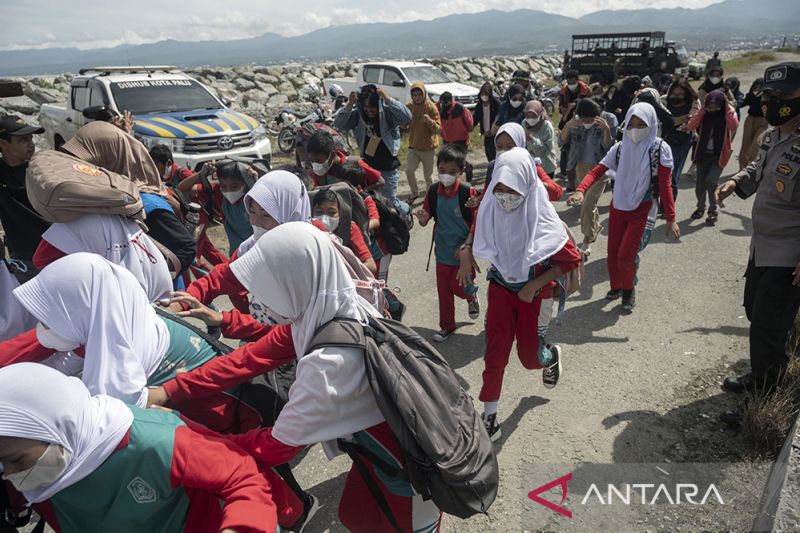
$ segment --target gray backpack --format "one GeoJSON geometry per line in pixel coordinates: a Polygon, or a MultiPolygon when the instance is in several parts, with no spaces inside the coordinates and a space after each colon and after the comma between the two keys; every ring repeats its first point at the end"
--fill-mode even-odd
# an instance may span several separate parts
{"type": "Polygon", "coordinates": [[[499,479],[497,460],[483,422],[466,391],[462,388],[455,373],[441,355],[426,341],[410,328],[396,321],[370,317],[368,327],[352,320],[336,319],[320,327],[312,341],[310,350],[331,346],[365,348],[366,374],[378,406],[400,445],[405,466],[399,471],[364,448],[349,442],[339,441],[339,447],[350,455],[380,507],[395,529],[399,529],[386,501],[360,456],[365,457],[388,475],[408,481],[424,499],[432,499],[442,512],[463,518],[479,513],[485,514],[496,497],[499,479]]]}

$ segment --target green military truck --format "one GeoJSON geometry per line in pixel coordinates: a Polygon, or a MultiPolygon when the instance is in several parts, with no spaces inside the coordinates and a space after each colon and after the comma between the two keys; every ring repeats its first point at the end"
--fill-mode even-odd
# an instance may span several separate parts
{"type": "Polygon", "coordinates": [[[582,76],[587,76],[605,83],[611,83],[622,77],[633,75],[642,76],[648,75],[652,77],[660,73],[688,75],[689,55],[685,48],[665,39],[665,32],[650,32],[587,34],[572,35],[572,49],[568,64],[569,68],[578,70],[582,76]]]}

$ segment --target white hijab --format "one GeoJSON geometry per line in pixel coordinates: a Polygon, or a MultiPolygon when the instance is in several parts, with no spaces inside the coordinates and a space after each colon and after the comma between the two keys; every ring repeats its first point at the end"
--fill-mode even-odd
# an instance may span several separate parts
{"type": "Polygon", "coordinates": [[[307,223],[290,222],[273,229],[262,237],[250,251],[231,263],[231,270],[256,301],[292,321],[291,330],[298,362],[296,380],[289,392],[289,400],[275,424],[273,434],[279,441],[292,445],[301,445],[324,441],[347,435],[383,421],[366,378],[363,356],[355,349],[326,348],[307,353],[311,340],[319,328],[336,317],[354,319],[364,322],[368,315],[378,315],[367,302],[359,297],[342,259],[326,234],[307,223]]]}
{"type": "Polygon", "coordinates": [[[516,147],[499,155],[495,161],[492,180],[479,208],[473,247],[474,255],[491,262],[505,280],[511,283],[522,283],[528,281],[531,267],[554,255],[566,244],[568,237],[566,230],[548,197],[545,187],[538,178],[532,158],[525,148],[516,147]],[[497,204],[493,192],[499,182],[521,193],[525,199],[519,207],[508,213],[497,204]]]}
{"type": "Polygon", "coordinates": [[[66,469],[54,483],[44,488],[23,493],[29,503],[42,502],[87,477],[101,465],[114,451],[132,424],[133,414],[123,402],[105,395],[92,395],[78,378],[71,378],[43,365],[32,363],[19,363],[0,369],[0,436],[30,439],[61,445],[73,455],[66,469]]]}
{"type": "MultiPolygon", "coordinates": [[[[311,220],[311,210],[309,196],[305,186],[300,178],[291,172],[279,170],[270,172],[259,178],[245,196],[244,206],[247,210],[248,199],[254,201],[260,206],[274,219],[280,224],[296,221],[307,222],[311,220]]],[[[245,254],[255,243],[256,239],[252,235],[239,246],[239,255],[245,254]]]]}
{"type": "Polygon", "coordinates": [[[525,148],[527,143],[525,128],[521,124],[514,122],[509,122],[501,125],[495,136],[495,145],[497,137],[502,133],[505,133],[509,135],[513,141],[516,147],[525,148]]]}
{"type": "MultiPolygon", "coordinates": [[[[638,143],[634,143],[628,135],[627,128],[623,130],[623,139],[611,148],[601,162],[605,166],[615,173],[613,196],[613,204],[615,208],[624,211],[632,211],[640,206],[650,186],[651,177],[650,160],[650,149],[657,141],[657,128],[658,122],[655,110],[649,103],[640,102],[632,105],[626,115],[625,124],[630,124],[631,117],[635,116],[642,120],[649,128],[648,137],[638,143]],[[617,165],[617,151],[622,150],[617,165]]],[[[673,168],[672,150],[666,142],[661,142],[660,165],[673,168]]]]}
{"type": "Polygon", "coordinates": [[[14,291],[16,297],[38,321],[50,328],[61,337],[85,346],[84,369],[82,379],[92,394],[107,394],[128,403],[145,406],[147,397],[147,379],[159,366],[169,347],[170,337],[165,324],[156,315],[138,281],[129,271],[95,254],[77,253],[62,258],[47,266],[37,276],[14,291]]]}
{"type": "Polygon", "coordinates": [[[88,252],[101,255],[113,263],[124,267],[135,276],[151,301],[155,301],[169,296],[172,290],[172,281],[167,264],[163,256],[150,239],[135,222],[124,217],[112,215],[87,214],[71,222],[53,224],[43,235],[44,239],[67,255],[79,252],[88,252]]]}

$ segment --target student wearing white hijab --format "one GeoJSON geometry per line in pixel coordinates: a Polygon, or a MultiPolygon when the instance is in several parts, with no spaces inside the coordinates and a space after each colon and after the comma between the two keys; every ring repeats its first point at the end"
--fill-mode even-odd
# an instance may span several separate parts
{"type": "Polygon", "coordinates": [[[134,275],[146,293],[150,301],[156,301],[169,296],[173,286],[168,267],[163,255],[151,240],[135,222],[125,217],[113,215],[88,214],[68,223],[53,223],[45,233],[34,258],[34,263],[40,269],[59,257],[78,252],[87,252],[101,255],[113,263],[124,267],[134,275]],[[46,255],[48,259],[44,262],[40,261],[46,255]]]}
{"type": "MultiPolygon", "coordinates": [[[[340,438],[353,438],[362,445],[374,448],[401,467],[399,446],[379,410],[366,377],[363,350],[350,347],[328,347],[307,351],[318,328],[337,317],[365,322],[368,316],[377,316],[377,312],[358,295],[342,259],[327,235],[308,224],[287,223],[269,232],[248,252],[231,264],[231,269],[274,323],[290,324],[297,360],[296,380],[289,392],[289,398],[273,427],[234,438],[267,467],[285,462],[307,445],[322,442],[330,458],[334,452],[327,442],[340,438]]],[[[385,531],[391,529],[354,467],[348,476],[339,509],[341,522],[351,531],[385,531]]],[[[425,502],[406,484],[386,483],[387,497],[395,517],[404,531],[435,531],[439,521],[439,511],[430,501],[425,502]]]]}
{"type": "Polygon", "coordinates": [[[614,174],[614,185],[608,227],[608,267],[611,289],[605,297],[611,301],[622,297],[623,312],[630,313],[635,306],[635,290],[637,263],[637,255],[647,244],[655,222],[658,205],[654,197],[656,184],[667,222],[666,233],[680,239],[680,230],[675,219],[675,207],[672,193],[671,174],[673,164],[671,147],[656,136],[658,122],[655,109],[649,103],[636,103],[630,107],[626,115],[623,138],[613,146],[605,157],[590,173],[585,176],[574,194],[568,199],[568,203],[581,204],[586,191],[609,170],[614,174]]]}
{"type": "MultiPolygon", "coordinates": [[[[259,178],[245,196],[244,202],[253,230],[253,235],[243,242],[231,257],[230,261],[217,265],[208,275],[198,279],[188,286],[185,292],[179,292],[170,304],[169,310],[205,320],[207,314],[204,306],[212,303],[214,299],[222,295],[229,295],[236,310],[242,313],[250,313],[249,304],[246,292],[230,270],[230,263],[250,249],[265,234],[281,224],[295,221],[311,222],[311,207],[308,193],[305,186],[299,177],[287,171],[276,170],[270,172],[259,178]]],[[[223,313],[222,318],[225,327],[232,317],[223,313]]]]}
{"type": "Polygon", "coordinates": [[[173,321],[158,317],[136,278],[127,270],[95,254],[75,252],[46,266],[36,277],[14,290],[14,296],[37,319],[36,338],[41,345],[64,353],[84,345],[85,352],[82,379],[92,394],[107,394],[132,404],[146,406],[147,386],[161,383],[173,377],[178,372],[198,367],[218,354],[214,348],[190,330],[173,321]]]}
{"type": "Polygon", "coordinates": [[[36,363],[21,363],[0,369],[0,459],[4,476],[46,520],[50,527],[62,533],[90,533],[104,531],[123,533],[143,531],[159,533],[182,531],[197,533],[274,532],[277,527],[276,509],[270,493],[271,471],[260,472],[250,456],[230,442],[204,428],[189,428],[177,414],[126,406],[122,401],[105,395],[92,395],[81,381],[36,363]]]}
{"type": "Polygon", "coordinates": [[[459,274],[463,284],[467,274],[471,274],[475,267],[473,254],[492,263],[487,276],[489,280],[483,383],[479,398],[484,404],[484,422],[493,441],[500,437],[500,428],[496,418],[503,377],[513,343],[516,338],[518,358],[526,369],[544,368],[543,383],[549,389],[556,385],[561,373],[560,347],[540,345],[537,329],[542,289],[562,275],[578,267],[581,258],[550,201],[530,155],[524,147],[514,147],[498,155],[492,180],[479,208],[473,243],[469,238],[461,251],[461,270],[459,274]]]}

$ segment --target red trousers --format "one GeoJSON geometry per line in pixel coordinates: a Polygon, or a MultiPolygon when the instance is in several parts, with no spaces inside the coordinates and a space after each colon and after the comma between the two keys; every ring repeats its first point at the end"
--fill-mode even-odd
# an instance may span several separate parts
{"type": "Polygon", "coordinates": [[[634,288],[634,281],[636,273],[636,259],[646,227],[648,213],[652,202],[643,202],[639,207],[632,211],[622,211],[615,208],[612,200],[608,225],[607,261],[611,290],[630,290],[634,288]]]}
{"type": "Polygon", "coordinates": [[[538,358],[538,319],[541,303],[541,294],[537,295],[531,303],[524,302],[512,291],[493,281],[489,282],[486,333],[486,348],[484,358],[483,384],[478,398],[484,402],[499,400],[502,387],[504,372],[509,360],[511,350],[515,337],[517,342],[517,356],[525,369],[541,369],[538,358]]]}
{"type": "Polygon", "coordinates": [[[457,276],[459,267],[447,265],[437,262],[436,265],[436,277],[439,305],[439,325],[441,330],[450,331],[456,328],[455,315],[455,308],[454,297],[458,297],[465,300],[470,301],[475,297],[467,294],[459,283],[457,276]]]}
{"type": "MultiPolygon", "coordinates": [[[[348,531],[355,533],[381,533],[394,530],[378,505],[354,464],[348,473],[339,504],[339,519],[348,531]]],[[[420,496],[401,495],[397,492],[404,492],[410,494],[412,490],[409,484],[405,483],[395,487],[392,492],[380,478],[374,466],[365,459],[369,471],[385,498],[400,529],[404,532],[424,531],[437,532],[439,529],[441,514],[431,501],[424,502],[420,496]]],[[[383,448],[381,455],[389,462],[394,462],[396,467],[402,466],[402,454],[397,440],[387,423],[384,422],[365,430],[374,444],[383,448]]]]}

